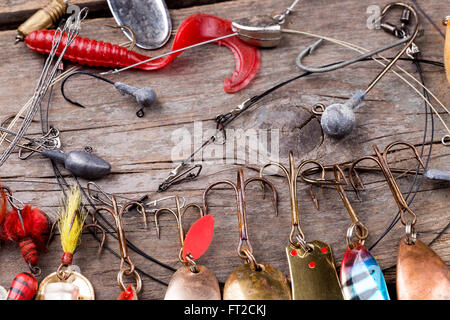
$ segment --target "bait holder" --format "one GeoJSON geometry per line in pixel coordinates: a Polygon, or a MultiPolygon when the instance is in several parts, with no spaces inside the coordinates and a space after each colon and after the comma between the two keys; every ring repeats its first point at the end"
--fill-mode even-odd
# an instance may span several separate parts
{"type": "Polygon", "coordinates": [[[376,155],[374,156],[365,156],[360,158],[353,162],[349,170],[349,179],[352,186],[355,191],[358,198],[360,199],[358,186],[364,189],[362,181],[356,172],[356,167],[358,163],[364,160],[372,160],[379,166],[384,175],[393,196],[396,202],[400,212],[400,219],[406,230],[406,237],[405,241],[408,245],[416,243],[416,233],[414,229],[417,219],[416,215],[408,205],[402,194],[402,193],[389,167],[387,157],[388,153],[394,146],[401,145],[405,146],[413,151],[414,156],[417,160],[419,165],[423,168],[426,168],[417,150],[413,145],[405,142],[396,142],[389,144],[384,150],[382,154],[376,145],[372,145],[376,155]],[[356,184],[353,177],[354,175],[356,179],[356,184]]]}
{"type": "Polygon", "coordinates": [[[72,104],[84,108],[86,108],[81,104],[68,98],[65,93],[64,87],[67,80],[71,77],[77,74],[82,74],[90,76],[111,84],[123,95],[127,94],[135,98],[140,108],[135,114],[139,117],[143,117],[145,113],[144,110],[151,107],[155,102],[157,98],[156,92],[152,89],[148,87],[138,88],[131,86],[121,82],[114,82],[110,80],[92,73],[84,71],[75,71],[64,78],[61,83],[61,93],[65,100],[72,104]]]}
{"type": "Polygon", "coordinates": [[[331,66],[320,68],[315,68],[306,66],[301,62],[305,56],[309,55],[322,43],[323,38],[303,50],[298,56],[296,61],[299,68],[308,72],[317,73],[332,71],[352,64],[365,59],[393,47],[403,44],[406,44],[375,78],[364,91],[360,90],[356,91],[346,102],[333,104],[326,108],[321,104],[316,104],[313,108],[313,113],[317,115],[321,115],[321,125],[324,132],[328,135],[335,138],[342,138],[350,134],[355,126],[355,111],[367,95],[382,78],[394,65],[406,51],[407,56],[413,57],[420,51],[414,42],[419,32],[419,19],[416,10],[412,7],[403,3],[398,2],[388,4],[385,6],[376,22],[380,22],[381,28],[386,31],[401,39],[388,45],[379,48],[357,57],[331,66]],[[403,10],[400,20],[402,24],[399,27],[383,21],[387,15],[394,7],[401,7],[403,10]],[[411,12],[414,17],[416,22],[412,34],[408,29],[411,17],[411,12]]]}
{"type": "Polygon", "coordinates": [[[278,206],[277,193],[274,185],[269,181],[263,178],[255,177],[244,180],[244,174],[242,168],[239,168],[237,174],[237,184],[227,180],[218,181],[208,186],[203,193],[203,212],[208,212],[207,197],[208,192],[217,185],[225,184],[233,188],[236,194],[237,208],[239,231],[239,241],[237,249],[238,256],[243,259],[249,264],[251,265],[252,270],[261,270],[261,265],[257,263],[255,258],[253,255],[253,248],[250,242],[248,235],[245,200],[245,189],[248,184],[254,181],[259,181],[263,184],[267,184],[272,189],[273,197],[273,204],[276,216],[278,216],[278,206]]]}

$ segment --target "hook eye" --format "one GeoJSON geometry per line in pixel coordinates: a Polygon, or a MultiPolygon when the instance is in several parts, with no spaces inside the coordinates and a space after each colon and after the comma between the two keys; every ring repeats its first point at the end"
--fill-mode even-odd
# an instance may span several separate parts
{"type": "Polygon", "coordinates": [[[444,146],[450,146],[450,134],[448,135],[443,136],[443,137],[441,141],[444,146]]]}
{"type": "Polygon", "coordinates": [[[319,104],[315,104],[311,109],[311,111],[314,115],[321,116],[325,110],[325,105],[321,103],[317,103],[319,104]]]}

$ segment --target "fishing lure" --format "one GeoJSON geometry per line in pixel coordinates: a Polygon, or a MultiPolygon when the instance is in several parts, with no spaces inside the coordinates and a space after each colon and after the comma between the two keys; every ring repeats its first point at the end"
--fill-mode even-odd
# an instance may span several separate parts
{"type": "Polygon", "coordinates": [[[51,0],[46,6],[40,9],[18,27],[15,42],[16,43],[23,41],[26,36],[30,33],[36,30],[40,30],[49,28],[57,22],[66,12],[67,4],[67,0],[51,0]]]}
{"type": "Polygon", "coordinates": [[[233,188],[236,195],[239,232],[240,237],[237,252],[239,257],[245,261],[245,263],[233,271],[226,280],[223,293],[223,300],[291,300],[291,293],[287,279],[281,271],[274,267],[268,264],[261,264],[257,262],[253,254],[253,250],[248,235],[246,214],[245,207],[245,188],[251,181],[259,181],[268,185],[272,189],[273,195],[273,203],[276,215],[278,215],[277,204],[277,195],[275,187],[268,180],[256,177],[245,180],[242,168],[239,168],[237,174],[237,183],[235,184],[228,180],[218,181],[208,186],[203,193],[203,203],[204,211],[208,212],[206,200],[207,193],[214,187],[221,184],[225,184],[233,188]]]}
{"type": "Polygon", "coordinates": [[[50,228],[49,220],[46,214],[37,208],[33,208],[29,205],[25,205],[19,200],[13,197],[10,188],[2,187],[2,190],[11,205],[12,209],[6,213],[3,223],[1,224],[0,239],[17,242],[20,248],[24,260],[27,264],[34,275],[40,274],[40,270],[37,266],[38,262],[38,252],[46,252],[46,243],[48,239],[48,235],[50,228]]]}
{"type": "Polygon", "coordinates": [[[32,300],[37,292],[38,284],[36,277],[30,273],[19,273],[13,280],[7,295],[7,300],[32,300]]]}
{"type": "MultiPolygon", "coordinates": [[[[118,25],[125,25],[131,28],[135,35],[136,41],[136,45],[141,48],[149,50],[159,48],[166,44],[170,37],[172,29],[172,25],[169,12],[164,0],[134,0],[131,6],[128,1],[118,0],[107,0],[108,5],[111,12],[118,25]]],[[[132,41],[132,36],[128,30],[123,30],[125,35],[132,41]]]]}
{"type": "Polygon", "coordinates": [[[183,265],[173,275],[168,285],[164,300],[220,300],[221,298],[219,283],[214,273],[205,266],[195,263],[207,250],[212,240],[214,232],[214,218],[210,215],[205,215],[201,207],[196,204],[188,204],[181,212],[178,196],[176,196],[176,212],[168,208],[161,208],[155,214],[155,223],[158,236],[160,235],[158,217],[162,212],[168,212],[175,216],[179,237],[180,245],[179,258],[183,265]],[[185,237],[183,226],[182,219],[186,211],[189,207],[197,208],[201,216],[191,227],[185,237]]]}
{"type": "Polygon", "coordinates": [[[405,44],[401,50],[396,55],[373,80],[364,91],[360,89],[356,92],[344,103],[337,103],[321,109],[321,126],[324,132],[328,135],[337,138],[342,138],[350,134],[353,130],[355,126],[355,115],[354,111],[361,103],[372,89],[395,64],[405,52],[410,56],[414,53],[418,51],[418,47],[413,43],[419,32],[419,20],[418,15],[414,8],[404,3],[397,2],[388,4],[384,7],[378,20],[381,26],[384,30],[393,34],[402,39],[394,43],[383,47],[350,60],[330,66],[322,68],[313,68],[303,65],[301,61],[303,57],[311,53],[322,41],[322,39],[302,51],[297,58],[297,65],[303,70],[314,73],[321,72],[326,72],[338,69],[374,55],[387,49],[401,44],[405,44]],[[404,9],[401,17],[402,26],[398,27],[382,22],[388,14],[394,7],[400,7],[404,9]],[[410,22],[411,12],[416,22],[412,32],[408,30],[407,26],[410,22]]]}
{"type": "Polygon", "coordinates": [[[84,214],[84,209],[81,205],[81,190],[77,187],[73,187],[67,195],[62,208],[58,214],[58,219],[54,225],[57,223],[61,239],[61,245],[64,252],[61,259],[61,263],[56,272],[52,273],[42,280],[36,296],[36,300],[94,300],[95,296],[94,289],[90,281],[80,273],[77,267],[73,265],[73,255],[77,247],[81,241],[81,235],[84,230],[89,227],[97,228],[103,233],[103,237],[99,251],[101,250],[106,237],[105,231],[99,226],[95,224],[84,224],[88,214],[84,214]]]}
{"type": "Polygon", "coordinates": [[[343,294],[346,300],[390,300],[385,280],[381,269],[376,260],[366,248],[364,242],[368,235],[368,230],[358,218],[347,196],[341,183],[342,179],[346,185],[348,183],[342,170],[338,165],[334,165],[334,173],[336,181],[336,188],[352,220],[352,223],[347,230],[347,248],[342,260],[340,276],[343,294]],[[356,242],[352,239],[354,235],[359,239],[356,242]]]}
{"type": "MultiPolygon", "coordinates": [[[[30,141],[30,143],[24,144],[17,143],[16,145],[19,149],[19,156],[22,160],[26,159],[34,153],[39,153],[46,157],[64,165],[64,167],[76,176],[91,180],[99,179],[109,174],[111,170],[111,165],[103,159],[87,151],[73,151],[66,153],[62,152],[60,149],[61,144],[59,138],[59,131],[55,129],[58,134],[54,137],[43,137],[39,139],[35,139],[25,136],[21,137],[30,141]],[[38,140],[43,140],[43,143],[38,144],[38,147],[31,147],[30,145],[38,140]],[[22,158],[22,148],[31,152],[28,155],[22,158]],[[51,141],[50,145],[46,144],[51,141]]],[[[18,134],[0,126],[0,131],[17,136],[18,134]]],[[[12,143],[11,141],[5,138],[6,141],[12,143]]]]}
{"type": "MultiPolygon", "coordinates": [[[[243,42],[235,37],[231,29],[231,21],[207,14],[195,14],[185,19],[178,29],[172,48],[171,54],[152,61],[136,65],[136,68],[148,71],[158,70],[166,66],[184,51],[185,47],[212,39],[220,45],[224,45],[232,51],[236,60],[236,69],[231,77],[224,80],[224,90],[229,93],[234,93],[246,87],[255,76],[260,66],[261,59],[258,49],[243,42]],[[218,40],[214,38],[225,36],[218,40]]],[[[81,37],[77,37],[67,50],[64,58],[77,63],[90,66],[113,67],[126,67],[148,59],[148,57],[113,44],[81,37]]],[[[41,53],[50,53],[54,31],[50,30],[33,31],[26,37],[25,42],[29,49],[41,53]]],[[[64,34],[56,54],[60,54],[62,47],[66,44],[67,38],[64,34]]]]}
{"type": "Polygon", "coordinates": [[[64,91],[64,87],[67,80],[74,75],[78,74],[82,74],[90,76],[106,82],[111,84],[123,95],[127,94],[135,98],[140,108],[135,114],[139,117],[144,117],[144,109],[150,108],[155,102],[157,98],[156,92],[152,89],[148,87],[138,88],[131,86],[121,82],[114,82],[110,80],[89,72],[81,71],[76,71],[66,76],[61,83],[61,93],[65,100],[77,106],[85,108],[79,103],[72,100],[67,97],[64,91]]]}
{"type": "Polygon", "coordinates": [[[292,300],[342,300],[343,296],[339,279],[337,273],[331,246],[325,242],[317,240],[306,242],[304,234],[299,225],[299,217],[297,197],[297,177],[304,166],[308,164],[315,164],[321,167],[322,175],[322,180],[319,182],[324,182],[325,171],[319,162],[312,160],[303,161],[295,171],[293,153],[289,152],[289,170],[280,163],[271,162],[263,166],[260,170],[260,177],[262,177],[265,169],[270,166],[276,166],[282,170],[285,174],[289,184],[291,209],[291,218],[292,224],[289,239],[289,244],[285,249],[289,265],[292,293],[292,300]]]}
{"type": "Polygon", "coordinates": [[[418,239],[414,227],[417,221],[417,216],[407,204],[389,168],[387,157],[389,150],[398,145],[406,146],[414,152],[414,156],[422,168],[425,167],[420,156],[414,146],[405,142],[394,142],[387,146],[382,154],[376,145],[372,145],[376,156],[365,156],[354,162],[350,168],[349,177],[354,190],[358,192],[358,185],[362,185],[360,179],[357,179],[358,183],[357,185],[353,178],[358,162],[365,160],[372,160],[381,168],[390,189],[399,208],[401,221],[405,228],[405,235],[400,242],[397,260],[397,275],[396,279],[397,291],[397,296],[399,300],[434,300],[449,299],[450,285],[449,268],[432,249],[418,239]]]}
{"type": "Polygon", "coordinates": [[[120,269],[117,276],[117,282],[121,290],[117,300],[138,300],[138,295],[142,288],[142,280],[139,273],[138,273],[132,260],[128,253],[127,242],[123,225],[122,217],[130,206],[138,206],[145,219],[145,209],[141,203],[133,201],[131,201],[125,204],[119,209],[116,198],[113,194],[111,197],[112,207],[101,207],[96,209],[93,214],[94,219],[98,212],[103,211],[109,212],[114,218],[121,257],[120,269]],[[124,276],[133,276],[136,282],[136,286],[130,285],[126,287],[123,280],[124,276]]]}

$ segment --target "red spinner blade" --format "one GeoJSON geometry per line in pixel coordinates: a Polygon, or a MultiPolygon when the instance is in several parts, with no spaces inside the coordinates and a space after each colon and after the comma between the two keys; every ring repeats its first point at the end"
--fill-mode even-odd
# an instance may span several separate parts
{"type": "Polygon", "coordinates": [[[193,260],[197,260],[205,253],[209,246],[212,240],[214,232],[214,220],[213,216],[209,215],[205,215],[196,221],[189,230],[185,238],[182,256],[184,260],[187,260],[185,255],[190,254],[193,258],[193,260]]]}

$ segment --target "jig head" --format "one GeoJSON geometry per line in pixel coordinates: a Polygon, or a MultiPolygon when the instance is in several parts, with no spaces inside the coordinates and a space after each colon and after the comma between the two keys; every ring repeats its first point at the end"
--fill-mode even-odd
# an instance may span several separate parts
{"type": "Polygon", "coordinates": [[[145,113],[144,114],[144,109],[149,108],[154,104],[157,98],[156,92],[152,89],[148,87],[138,88],[131,86],[121,82],[114,82],[108,79],[104,78],[92,73],[83,71],[75,71],[65,77],[61,83],[61,93],[65,100],[77,106],[84,108],[83,105],[68,98],[65,93],[64,88],[65,84],[68,79],[74,75],[78,74],[82,74],[90,76],[106,82],[111,84],[123,95],[127,94],[135,98],[140,108],[135,114],[139,117],[143,117],[145,113]]]}
{"type": "MultiPolygon", "coordinates": [[[[123,69],[110,72],[115,73],[134,67],[147,71],[158,70],[166,66],[185,50],[189,47],[195,46],[209,42],[216,42],[220,45],[224,45],[232,51],[235,57],[236,69],[231,77],[224,80],[224,90],[229,93],[234,93],[246,87],[255,76],[260,66],[261,59],[258,49],[243,42],[235,37],[235,33],[231,30],[231,21],[207,14],[194,14],[182,22],[175,37],[171,52],[152,58],[130,51],[125,48],[113,44],[81,37],[77,37],[67,50],[64,57],[71,61],[92,66],[115,67],[123,67],[123,69]]],[[[54,31],[50,30],[34,31],[26,37],[25,41],[30,50],[42,53],[47,53],[51,52],[54,31]]],[[[58,56],[68,37],[64,35],[56,52],[58,56]]]]}
{"type": "Polygon", "coordinates": [[[405,44],[401,50],[396,55],[375,78],[364,91],[360,90],[356,92],[344,103],[339,103],[333,104],[326,108],[322,104],[319,111],[316,105],[313,109],[314,114],[321,114],[321,125],[325,134],[337,138],[342,138],[350,134],[355,126],[355,110],[359,106],[366,96],[382,78],[394,65],[405,52],[409,55],[413,55],[419,51],[414,41],[418,34],[419,30],[419,19],[417,13],[414,8],[406,4],[398,2],[386,5],[382,11],[379,20],[383,29],[397,37],[402,38],[400,40],[350,60],[344,62],[321,68],[311,68],[303,65],[301,61],[303,57],[311,53],[322,41],[322,39],[302,51],[297,58],[297,64],[301,69],[312,73],[332,71],[365,59],[383,51],[401,44],[405,44]],[[402,24],[400,28],[387,23],[382,22],[390,10],[395,7],[400,7],[404,9],[401,20],[402,24]],[[410,22],[411,12],[416,22],[412,34],[408,31],[407,26],[410,22]]]}

